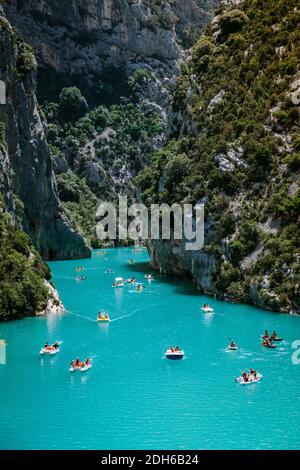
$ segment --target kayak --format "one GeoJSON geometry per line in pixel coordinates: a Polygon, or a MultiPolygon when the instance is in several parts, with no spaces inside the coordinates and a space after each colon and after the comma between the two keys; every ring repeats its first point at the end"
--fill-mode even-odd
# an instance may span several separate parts
{"type": "Polygon", "coordinates": [[[214,309],[210,307],[201,307],[201,310],[207,313],[211,313],[214,312],[214,309]]]}
{"type": "Polygon", "coordinates": [[[54,355],[58,353],[59,353],[60,349],[61,348],[41,348],[40,353],[42,355],[48,354],[50,355],[54,355]]]}
{"type": "Polygon", "coordinates": [[[236,378],[235,381],[241,385],[247,385],[259,382],[262,378],[263,377],[262,374],[258,373],[255,379],[253,375],[250,375],[248,381],[244,381],[243,377],[241,376],[236,378]]]}
{"type": "Polygon", "coordinates": [[[74,372],[79,371],[84,372],[90,369],[91,369],[92,365],[90,363],[89,365],[85,365],[78,367],[70,367],[69,371],[72,372],[74,372]]]}
{"type": "Polygon", "coordinates": [[[176,360],[182,359],[184,356],[184,351],[180,350],[181,351],[173,351],[169,349],[168,349],[165,354],[165,356],[167,359],[176,360]]]}

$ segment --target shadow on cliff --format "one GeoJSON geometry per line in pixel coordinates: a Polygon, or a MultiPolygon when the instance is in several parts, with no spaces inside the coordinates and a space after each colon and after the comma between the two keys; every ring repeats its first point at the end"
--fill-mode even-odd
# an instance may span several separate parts
{"type": "Polygon", "coordinates": [[[160,274],[159,271],[153,269],[149,267],[149,262],[136,262],[133,264],[125,264],[123,265],[127,270],[132,271],[133,276],[138,272],[142,274],[152,274],[156,280],[158,280],[162,283],[166,284],[171,285],[175,287],[174,292],[180,295],[188,295],[193,296],[200,295],[200,291],[197,291],[196,287],[191,278],[192,277],[184,277],[178,276],[171,274],[166,275],[164,274],[160,274]]]}

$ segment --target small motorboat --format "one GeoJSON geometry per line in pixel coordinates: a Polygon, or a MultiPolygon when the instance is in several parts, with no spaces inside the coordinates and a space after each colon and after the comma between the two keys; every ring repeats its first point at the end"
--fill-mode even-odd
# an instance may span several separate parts
{"type": "Polygon", "coordinates": [[[214,309],[208,305],[204,305],[201,307],[202,308],[200,309],[206,313],[210,313],[214,312],[214,309]]]}
{"type": "Polygon", "coordinates": [[[40,355],[45,355],[49,354],[50,355],[54,355],[60,352],[60,350],[59,343],[57,342],[52,345],[48,345],[40,349],[40,355]]]}
{"type": "Polygon", "coordinates": [[[124,282],[123,278],[119,277],[116,277],[115,280],[114,285],[113,283],[112,287],[124,287],[124,282]]]}
{"type": "Polygon", "coordinates": [[[174,348],[170,348],[166,351],[165,356],[167,359],[176,360],[182,359],[184,356],[184,351],[179,349],[174,348]]]}
{"type": "Polygon", "coordinates": [[[97,322],[108,323],[110,322],[110,320],[109,316],[107,312],[99,312],[97,319],[97,322]]]}
{"type": "Polygon", "coordinates": [[[248,376],[248,380],[244,380],[243,376],[238,377],[235,379],[236,383],[238,383],[241,385],[248,385],[259,382],[262,378],[263,377],[262,374],[258,373],[257,373],[255,377],[253,374],[251,374],[248,376]]]}

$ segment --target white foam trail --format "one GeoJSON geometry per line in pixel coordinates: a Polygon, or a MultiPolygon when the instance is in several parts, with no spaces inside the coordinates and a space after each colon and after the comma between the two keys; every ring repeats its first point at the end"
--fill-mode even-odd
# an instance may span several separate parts
{"type": "Polygon", "coordinates": [[[72,312],[70,312],[70,314],[83,319],[93,322],[97,322],[97,320],[89,318],[90,317],[86,317],[82,315],[72,312]]]}

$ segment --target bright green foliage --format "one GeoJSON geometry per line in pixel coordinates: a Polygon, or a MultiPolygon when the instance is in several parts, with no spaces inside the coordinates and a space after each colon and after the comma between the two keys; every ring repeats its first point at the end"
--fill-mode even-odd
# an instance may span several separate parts
{"type": "MultiPolygon", "coordinates": [[[[64,87],[57,102],[44,102],[43,110],[48,122],[48,132],[47,137],[50,148],[55,160],[64,160],[67,170],[57,176],[59,193],[63,206],[72,221],[82,232],[86,238],[93,246],[98,247],[98,242],[95,236],[95,215],[97,206],[100,201],[106,200],[115,201],[120,193],[127,194],[131,199],[135,189],[131,183],[131,177],[138,173],[146,161],[151,150],[151,141],[163,132],[163,123],[156,111],[143,109],[143,89],[153,82],[153,76],[148,70],[138,69],[127,79],[127,85],[123,85],[123,92],[128,94],[130,89],[130,99],[125,97],[119,98],[121,78],[116,71],[112,74],[110,83],[106,82],[106,75],[102,77],[103,93],[110,92],[107,87],[113,87],[112,96],[115,96],[117,102],[108,106],[102,105],[93,106],[94,102],[92,99],[88,113],[85,106],[81,106],[86,101],[79,89],[74,87],[64,87]],[[100,181],[94,183],[88,179],[82,178],[82,165],[90,159],[93,151],[92,163],[97,165],[100,181]],[[125,167],[128,176],[125,182],[120,178],[120,170],[125,167]],[[82,164],[78,165],[78,154],[83,154],[82,164]],[[76,110],[77,105],[84,114],[80,118],[76,110]],[[115,83],[113,77],[117,77],[115,83]],[[117,90],[114,94],[115,86],[117,90]]],[[[99,80],[95,86],[95,101],[99,100],[99,80]]],[[[90,97],[90,89],[85,91],[90,97]]]]}
{"type": "Polygon", "coordinates": [[[32,246],[27,235],[13,226],[10,219],[6,214],[0,213],[0,321],[19,317],[32,314],[44,308],[48,298],[48,291],[44,284],[44,278],[50,279],[50,272],[47,265],[43,262],[40,256],[32,246]]]}

